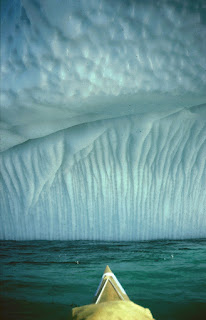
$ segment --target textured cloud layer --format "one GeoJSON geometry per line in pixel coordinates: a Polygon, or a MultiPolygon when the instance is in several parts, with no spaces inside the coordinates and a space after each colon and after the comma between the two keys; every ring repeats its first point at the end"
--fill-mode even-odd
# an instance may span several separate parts
{"type": "Polygon", "coordinates": [[[47,135],[53,132],[82,123],[116,116],[146,112],[172,112],[176,109],[205,103],[206,79],[206,41],[206,25],[204,1],[112,1],[59,1],[15,0],[2,2],[1,60],[2,90],[1,104],[2,130],[2,150],[6,149],[27,140],[47,135]]]}

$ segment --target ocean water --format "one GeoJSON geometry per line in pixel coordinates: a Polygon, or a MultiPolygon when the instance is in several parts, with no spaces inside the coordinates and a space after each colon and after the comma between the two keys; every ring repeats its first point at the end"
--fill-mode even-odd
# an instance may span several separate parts
{"type": "Polygon", "coordinates": [[[179,320],[206,319],[206,240],[188,240],[186,241],[155,241],[133,242],[107,242],[83,241],[0,241],[1,268],[0,276],[1,286],[1,319],[37,319],[42,320],[51,319],[69,319],[72,307],[91,303],[105,267],[108,263],[132,301],[150,309],[155,319],[170,320],[179,320]],[[74,264],[78,260],[80,264],[74,264]]]}

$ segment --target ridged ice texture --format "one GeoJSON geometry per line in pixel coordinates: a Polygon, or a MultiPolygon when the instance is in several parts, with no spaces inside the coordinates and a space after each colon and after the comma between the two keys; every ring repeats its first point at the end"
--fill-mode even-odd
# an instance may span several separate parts
{"type": "Polygon", "coordinates": [[[48,137],[30,141],[5,152],[2,157],[2,185],[3,197],[1,203],[1,219],[0,238],[7,239],[96,239],[119,240],[140,240],[164,238],[176,239],[202,237],[206,237],[206,194],[205,190],[206,172],[206,137],[205,106],[181,112],[160,120],[148,120],[148,118],[126,117],[113,120],[106,120],[61,131],[48,137]]]}
{"type": "Polygon", "coordinates": [[[2,0],[1,5],[1,83],[2,89],[1,106],[1,149],[5,150],[26,140],[45,136],[56,131],[87,122],[129,114],[156,112],[173,112],[182,108],[206,103],[206,29],[205,0],[179,0],[174,1],[114,0],[77,0],[52,0],[2,0]]]}
{"type": "Polygon", "coordinates": [[[206,1],[179,0],[171,1],[77,0],[1,0],[1,7],[1,152],[0,239],[84,239],[139,240],[163,238],[183,238],[206,237],[206,71],[206,1]]]}

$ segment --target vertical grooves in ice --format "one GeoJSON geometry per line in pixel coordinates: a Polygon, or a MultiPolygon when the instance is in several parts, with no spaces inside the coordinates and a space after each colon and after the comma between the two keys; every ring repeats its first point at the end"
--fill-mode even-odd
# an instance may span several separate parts
{"type": "Polygon", "coordinates": [[[84,126],[79,126],[78,130],[71,128],[39,140],[28,142],[4,152],[1,157],[1,185],[2,195],[1,204],[0,239],[95,239],[118,240],[142,240],[164,238],[189,238],[206,236],[206,221],[205,217],[206,199],[205,185],[206,177],[206,124],[198,115],[185,117],[184,112],[180,112],[161,120],[151,121],[135,117],[127,117],[90,124],[87,139],[84,126]]]}

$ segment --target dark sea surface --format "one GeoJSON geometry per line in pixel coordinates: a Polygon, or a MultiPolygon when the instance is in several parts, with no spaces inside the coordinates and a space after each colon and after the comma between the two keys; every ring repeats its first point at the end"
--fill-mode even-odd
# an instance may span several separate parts
{"type": "Polygon", "coordinates": [[[189,240],[185,241],[156,241],[134,242],[106,242],[82,241],[0,241],[1,270],[0,274],[1,288],[0,296],[1,308],[1,319],[37,319],[41,320],[54,319],[68,319],[72,307],[91,303],[95,292],[105,268],[108,263],[132,301],[150,309],[155,319],[164,320],[189,320],[206,319],[206,240],[189,240]],[[81,264],[74,264],[78,260],[81,264]]]}

